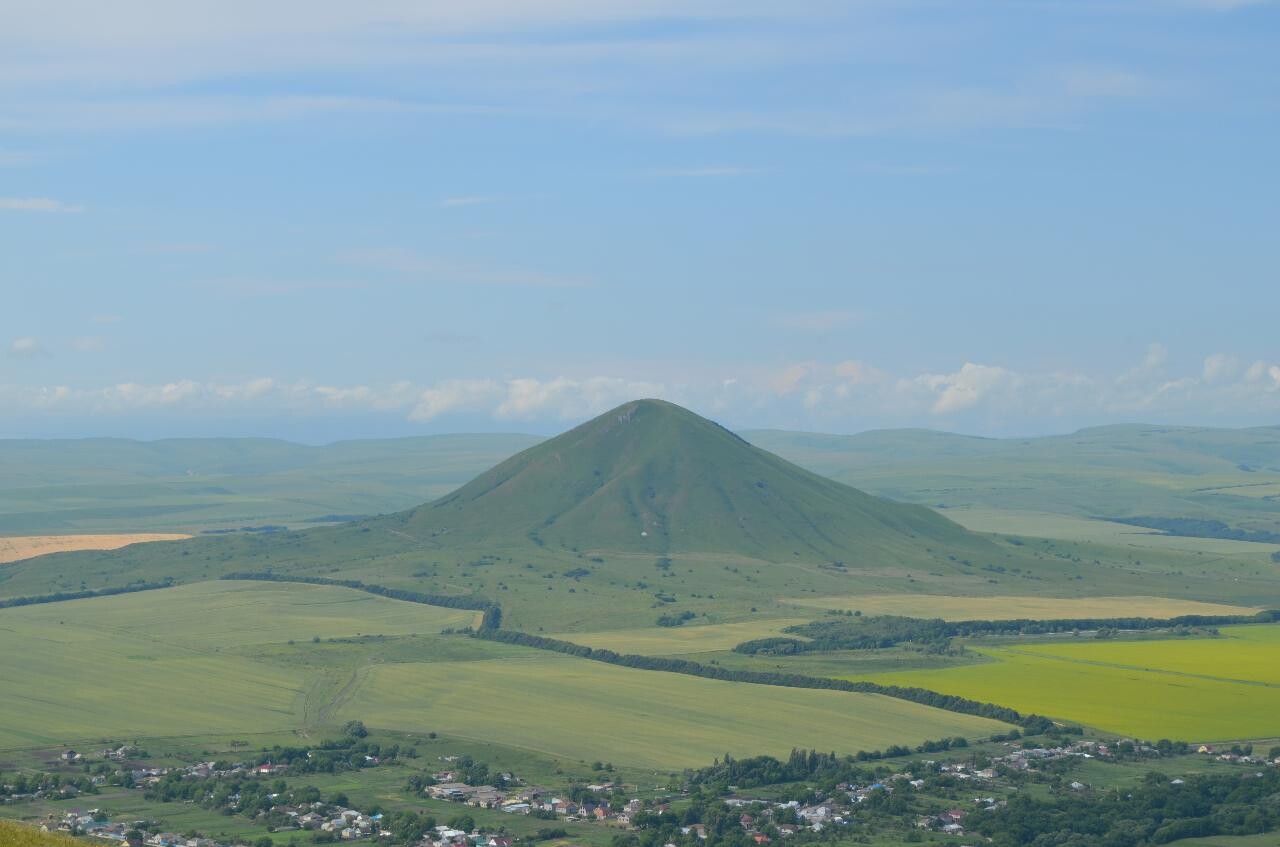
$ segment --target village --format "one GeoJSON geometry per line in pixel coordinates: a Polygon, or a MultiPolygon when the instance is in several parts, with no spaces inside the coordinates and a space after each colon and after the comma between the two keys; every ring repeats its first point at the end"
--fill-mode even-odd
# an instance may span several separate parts
{"type": "MultiPolygon", "coordinates": [[[[883,809],[894,792],[910,792],[935,811],[914,815],[916,829],[963,836],[966,818],[975,810],[991,812],[1006,805],[1008,796],[1027,780],[1047,775],[1053,764],[1072,759],[1108,761],[1162,757],[1169,750],[1128,739],[1109,743],[1082,740],[1055,746],[1005,745],[1007,752],[966,761],[914,760],[903,769],[860,785],[844,782],[808,801],[771,799],[766,795],[730,789],[720,800],[743,835],[757,846],[859,824],[862,808],[883,809]],[[947,796],[959,798],[948,804],[938,801],[947,796]]],[[[273,792],[252,816],[267,825],[272,835],[253,841],[221,841],[195,833],[169,832],[145,820],[113,820],[100,808],[47,814],[40,828],[135,847],[232,847],[238,843],[264,847],[283,836],[288,843],[374,841],[411,844],[415,847],[510,847],[519,839],[501,825],[480,826],[465,812],[441,825],[433,821],[409,841],[382,810],[356,808],[347,803],[321,801],[316,793],[302,803],[297,792],[273,792]]],[[[636,797],[633,787],[610,781],[572,784],[562,791],[526,783],[513,773],[488,774],[490,784],[475,784],[474,762],[454,756],[440,756],[444,769],[418,772],[405,790],[426,799],[544,820],[612,826],[622,832],[661,827],[693,845],[708,838],[707,823],[686,820],[688,789],[669,796],[636,797]]],[[[289,764],[201,761],[182,767],[144,767],[128,760],[138,752],[128,746],[98,751],[97,758],[122,764],[115,781],[144,792],[165,782],[216,786],[218,779],[249,787],[285,785],[279,778],[294,770],[289,764]]],[[[1254,755],[1249,748],[1222,749],[1204,745],[1187,750],[1218,762],[1276,768],[1280,759],[1254,755]]],[[[49,787],[16,794],[10,784],[0,785],[5,804],[51,798],[64,802],[80,794],[72,782],[55,780],[49,787]]],[[[245,813],[238,793],[226,797],[226,813],[245,813]]],[[[60,753],[60,762],[73,766],[85,758],[72,749],[60,753]]],[[[1086,783],[1073,779],[1064,786],[1077,793],[1090,790],[1086,783]]],[[[100,773],[91,777],[94,786],[105,784],[107,777],[100,773]]],[[[363,765],[374,768],[382,762],[369,755],[363,765]]]]}

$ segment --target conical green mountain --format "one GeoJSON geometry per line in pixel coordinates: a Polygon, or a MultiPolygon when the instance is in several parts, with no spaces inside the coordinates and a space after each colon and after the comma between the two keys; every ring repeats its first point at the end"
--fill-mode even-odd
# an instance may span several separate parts
{"type": "Polygon", "coordinates": [[[668,553],[728,553],[775,561],[844,561],[848,565],[917,561],[931,553],[937,558],[958,548],[989,551],[987,542],[927,508],[884,500],[805,470],[751,444],[717,424],[671,403],[655,400],[629,402],[563,434],[513,456],[451,494],[402,515],[407,533],[446,546],[509,542],[519,537],[550,548],[668,553]]]}

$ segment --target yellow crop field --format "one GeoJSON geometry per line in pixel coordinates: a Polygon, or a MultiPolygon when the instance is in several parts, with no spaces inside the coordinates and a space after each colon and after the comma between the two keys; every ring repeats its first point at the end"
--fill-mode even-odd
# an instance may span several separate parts
{"type": "Polygon", "coordinates": [[[1104,730],[1148,739],[1169,738],[1192,741],[1213,741],[1280,736],[1280,626],[1246,626],[1223,628],[1224,638],[1167,641],[1103,642],[1088,640],[1073,643],[976,648],[994,662],[946,669],[881,674],[866,677],[885,684],[917,685],[953,694],[1002,703],[1018,709],[1083,723],[1104,730]]]}
{"type": "Polygon", "coordinates": [[[1183,615],[1252,615],[1260,608],[1148,596],[1113,596],[1064,598],[1017,596],[963,597],[921,594],[883,594],[789,599],[785,602],[808,607],[860,611],[864,614],[887,614],[951,620],[1070,619],[1135,617],[1167,618],[1183,615]]]}
{"type": "Polygon", "coordinates": [[[51,553],[89,550],[112,550],[138,543],[188,539],[190,535],[170,533],[134,533],[130,534],[100,534],[13,536],[0,537],[0,565],[51,553]]]}

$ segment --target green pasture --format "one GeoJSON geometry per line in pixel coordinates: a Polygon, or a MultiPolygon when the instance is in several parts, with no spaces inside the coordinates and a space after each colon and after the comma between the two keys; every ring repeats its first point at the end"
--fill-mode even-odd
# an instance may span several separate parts
{"type": "Polygon", "coordinates": [[[1191,741],[1208,741],[1274,737],[1280,733],[1280,626],[1225,627],[1223,638],[1128,642],[1082,640],[1069,643],[973,648],[993,662],[954,668],[863,676],[885,684],[915,685],[978,699],[984,699],[1114,732],[1148,739],[1169,738],[1191,741]]]}
{"type": "Polygon", "coordinates": [[[1004,509],[965,509],[946,509],[945,515],[970,530],[1008,535],[1108,543],[1123,547],[1191,553],[1198,553],[1254,559],[1267,557],[1280,546],[1239,540],[1168,535],[1153,529],[1116,522],[1064,514],[1004,509]]]}
{"type": "Polygon", "coordinates": [[[637,766],[670,767],[699,766],[723,755],[786,754],[795,746],[850,752],[949,736],[978,737],[1001,731],[998,722],[946,712],[880,696],[715,681],[674,674],[630,670],[600,663],[535,653],[526,658],[434,665],[388,664],[374,666],[366,683],[340,710],[340,718],[360,718],[370,725],[411,730],[439,730],[456,736],[479,738],[569,759],[588,760],[603,756],[637,766]]]}
{"type": "Polygon", "coordinates": [[[787,753],[794,745],[853,751],[953,735],[978,736],[1000,731],[1001,724],[869,695],[779,688],[620,668],[516,647],[436,634],[443,627],[469,624],[473,613],[395,601],[348,589],[290,584],[220,581],[138,593],[0,610],[0,678],[17,681],[0,701],[0,749],[96,743],[98,739],[318,730],[355,717],[382,729],[447,733],[571,759],[618,759],[620,764],[669,768],[705,764],[729,749],[744,756],[763,751],[787,753]]]}

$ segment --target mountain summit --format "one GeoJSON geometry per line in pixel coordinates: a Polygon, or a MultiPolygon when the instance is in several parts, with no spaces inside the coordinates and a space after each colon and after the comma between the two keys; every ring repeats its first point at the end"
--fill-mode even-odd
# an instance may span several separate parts
{"type": "Polygon", "coordinates": [[[428,536],[444,545],[512,541],[521,536],[541,546],[582,550],[666,553],[728,553],[775,561],[844,561],[849,564],[886,564],[904,559],[919,562],[927,546],[976,548],[987,543],[928,508],[888,501],[812,473],[752,445],[721,426],[676,405],[658,400],[639,400],[625,404],[571,430],[511,457],[451,494],[404,514],[406,529],[418,537],[428,536]]]}

